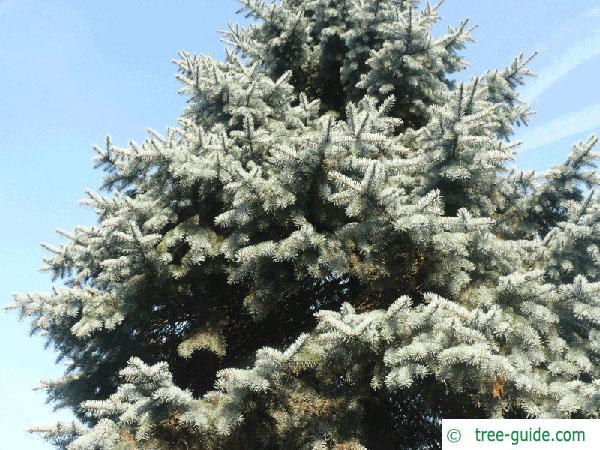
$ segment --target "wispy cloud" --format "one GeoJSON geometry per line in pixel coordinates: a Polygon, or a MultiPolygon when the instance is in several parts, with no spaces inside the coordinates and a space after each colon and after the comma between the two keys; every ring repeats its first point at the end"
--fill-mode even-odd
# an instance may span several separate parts
{"type": "Polygon", "coordinates": [[[8,13],[15,8],[20,6],[28,2],[30,0],[0,0],[0,17],[1,17],[8,13]]]}
{"type": "Polygon", "coordinates": [[[596,129],[600,129],[600,103],[596,103],[579,110],[564,114],[533,128],[525,129],[524,132],[516,136],[524,142],[520,150],[522,152],[547,145],[568,137],[596,129]]]}
{"type": "Polygon", "coordinates": [[[592,35],[587,38],[577,42],[566,50],[556,59],[549,65],[539,70],[540,74],[537,78],[531,81],[528,87],[523,90],[522,97],[526,102],[530,103],[545,92],[554,84],[563,78],[579,66],[592,59],[597,56],[600,56],[600,31],[595,31],[592,35]]]}
{"type": "Polygon", "coordinates": [[[594,7],[596,8],[592,8],[584,13],[584,17],[589,18],[594,18],[600,17],[600,7],[594,7]]]}
{"type": "MultiPolygon", "coordinates": [[[[550,38],[552,48],[562,47],[561,42],[567,42],[571,40],[577,35],[581,38],[571,45],[562,49],[553,61],[537,70],[540,75],[528,83],[521,93],[522,99],[531,103],[580,66],[600,55],[600,29],[597,20],[600,15],[600,7],[596,6],[587,10],[565,22],[550,38]]],[[[537,126],[524,129],[517,137],[523,141],[522,152],[549,145],[566,138],[588,132],[600,130],[600,103],[596,103],[577,110],[565,113],[537,126]]]]}

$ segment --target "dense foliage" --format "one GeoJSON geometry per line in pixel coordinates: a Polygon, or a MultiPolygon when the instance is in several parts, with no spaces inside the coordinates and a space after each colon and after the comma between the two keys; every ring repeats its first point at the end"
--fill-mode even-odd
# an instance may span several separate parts
{"type": "Polygon", "coordinates": [[[153,131],[142,145],[98,147],[96,161],[105,171],[104,194],[89,192],[85,203],[96,209],[98,224],[65,233],[67,244],[48,248],[47,268],[58,282],[51,292],[17,295],[14,304],[69,364],[65,377],[44,383],[51,401],[74,410],[81,422],[38,430],[61,448],[72,450],[107,449],[423,449],[439,447],[441,417],[594,417],[600,410],[600,204],[593,189],[597,184],[595,138],[575,146],[565,163],[541,174],[508,169],[517,146],[509,140],[514,126],[526,123],[529,111],[515,92],[529,72],[521,55],[507,67],[458,84],[451,77],[466,66],[459,52],[471,37],[466,21],[437,38],[430,34],[440,8],[407,0],[243,0],[243,11],[253,19],[249,27],[232,26],[225,35],[229,47],[225,61],[182,53],[177,64],[189,106],[165,137],[153,131]]]}

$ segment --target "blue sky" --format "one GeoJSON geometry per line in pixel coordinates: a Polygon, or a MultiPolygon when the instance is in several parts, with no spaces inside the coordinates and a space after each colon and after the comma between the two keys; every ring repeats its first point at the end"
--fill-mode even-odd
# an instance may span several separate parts
{"type": "MultiPolygon", "coordinates": [[[[162,130],[174,123],[184,104],[173,76],[176,70],[170,62],[180,49],[222,57],[223,52],[216,31],[235,19],[236,3],[232,0],[107,0],[100,2],[53,0],[0,0],[0,304],[9,304],[12,292],[48,289],[49,276],[38,272],[43,254],[39,242],[58,242],[53,230],[94,222],[91,212],[77,205],[85,188],[99,185],[99,173],[92,170],[90,146],[102,143],[107,132],[111,134],[116,145],[126,145],[129,139],[143,140],[146,127],[162,130]]],[[[516,137],[525,141],[517,162],[520,168],[542,169],[563,159],[572,143],[600,130],[600,90],[596,89],[600,62],[600,8],[594,0],[489,0],[448,0],[442,9],[445,24],[457,24],[465,15],[480,26],[474,33],[477,42],[464,52],[471,65],[465,76],[508,64],[518,52],[541,51],[531,67],[541,75],[522,90],[537,112],[528,128],[519,130],[516,137]]],[[[40,379],[58,376],[63,368],[54,364],[54,353],[44,349],[41,337],[29,338],[26,325],[17,322],[15,313],[0,313],[0,450],[47,449],[51,447],[23,432],[29,425],[49,423],[68,414],[53,415],[41,392],[32,391],[40,379]]]]}

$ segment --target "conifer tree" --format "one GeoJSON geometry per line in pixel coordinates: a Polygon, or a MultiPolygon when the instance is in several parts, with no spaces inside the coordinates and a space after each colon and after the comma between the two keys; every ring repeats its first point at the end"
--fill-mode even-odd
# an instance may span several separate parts
{"type": "Polygon", "coordinates": [[[490,71],[461,84],[451,75],[467,67],[459,52],[472,38],[467,20],[438,37],[431,34],[441,7],[410,0],[241,0],[243,12],[253,19],[250,26],[231,25],[225,36],[228,51],[223,61],[181,52],[177,65],[188,107],[166,136],[150,130],[147,140],[120,148],[110,141],[96,151],[96,164],[106,172],[101,192],[88,191],[84,203],[96,210],[98,224],[60,233],[68,239],[64,245],[49,246],[45,267],[59,283],[50,292],[17,295],[13,304],[69,365],[63,378],[44,382],[51,403],[73,409],[79,421],[36,430],[62,449],[438,449],[441,418],[534,417],[594,417],[600,412],[600,208],[597,193],[595,137],[574,146],[565,163],[544,173],[520,172],[508,168],[518,146],[509,140],[515,126],[526,124],[529,112],[516,91],[530,73],[521,54],[505,69],[490,71]]]}

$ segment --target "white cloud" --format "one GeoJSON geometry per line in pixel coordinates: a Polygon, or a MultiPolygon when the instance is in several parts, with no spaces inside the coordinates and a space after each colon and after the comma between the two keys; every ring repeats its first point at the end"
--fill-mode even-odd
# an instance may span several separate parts
{"type": "Polygon", "coordinates": [[[553,63],[539,70],[540,75],[529,84],[522,92],[522,99],[529,103],[541,95],[554,84],[563,78],[576,68],[595,57],[600,55],[600,32],[596,31],[589,37],[579,41],[560,55],[553,63]]]}
{"type": "Polygon", "coordinates": [[[20,6],[30,0],[0,0],[0,17],[1,17],[8,13],[15,8],[20,6]]]}
{"type": "Polygon", "coordinates": [[[594,129],[600,128],[600,103],[596,103],[582,109],[564,114],[533,128],[525,129],[523,133],[519,133],[517,138],[523,141],[520,151],[522,152],[547,145],[571,136],[588,131],[591,133],[594,129]]]}
{"type": "Polygon", "coordinates": [[[594,19],[600,17],[600,8],[592,8],[584,13],[584,17],[586,18],[590,18],[594,19]]]}

